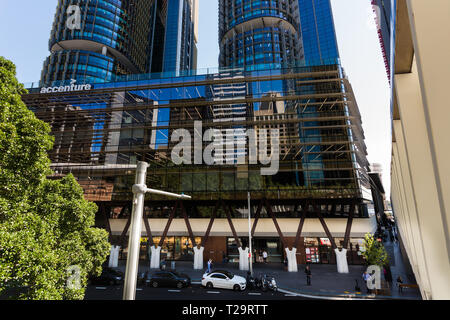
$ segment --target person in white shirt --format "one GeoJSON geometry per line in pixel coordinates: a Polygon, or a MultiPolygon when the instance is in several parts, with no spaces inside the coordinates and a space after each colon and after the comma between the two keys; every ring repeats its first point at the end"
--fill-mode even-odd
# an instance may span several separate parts
{"type": "Polygon", "coordinates": [[[264,263],[267,263],[268,254],[264,249],[263,253],[263,257],[264,263]]]}

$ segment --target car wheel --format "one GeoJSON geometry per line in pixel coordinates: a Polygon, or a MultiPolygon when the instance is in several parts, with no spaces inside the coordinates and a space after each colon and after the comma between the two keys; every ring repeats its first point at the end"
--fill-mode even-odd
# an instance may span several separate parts
{"type": "Polygon", "coordinates": [[[235,286],[234,284],[233,290],[236,291],[240,291],[240,286],[236,284],[235,286]]]}
{"type": "Polygon", "coordinates": [[[159,282],[153,281],[152,283],[152,287],[155,288],[157,288],[159,284],[157,283],[159,282]]]}
{"type": "Polygon", "coordinates": [[[206,286],[208,289],[212,289],[213,288],[213,284],[210,282],[209,281],[206,285],[206,286]]]}
{"type": "Polygon", "coordinates": [[[176,285],[177,288],[179,289],[183,288],[183,283],[182,282],[178,282],[176,285]]]}

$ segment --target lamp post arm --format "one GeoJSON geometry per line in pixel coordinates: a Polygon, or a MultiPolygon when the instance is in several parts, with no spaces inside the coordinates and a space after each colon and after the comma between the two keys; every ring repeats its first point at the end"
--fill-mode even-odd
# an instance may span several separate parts
{"type": "Polygon", "coordinates": [[[145,193],[149,193],[185,200],[191,199],[191,197],[183,194],[176,194],[154,189],[149,189],[145,184],[147,172],[148,164],[144,162],[139,162],[137,166],[135,183],[132,188],[133,196],[133,206],[131,220],[131,227],[129,239],[127,262],[125,275],[125,279],[123,297],[124,300],[135,300],[137,275],[138,271],[139,255],[141,231],[142,227],[141,224],[143,217],[144,202],[145,198],[145,193]]]}

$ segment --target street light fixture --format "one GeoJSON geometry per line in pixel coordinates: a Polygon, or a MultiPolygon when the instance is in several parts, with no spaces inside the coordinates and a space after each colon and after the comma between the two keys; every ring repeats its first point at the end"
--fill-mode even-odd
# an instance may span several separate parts
{"type": "Polygon", "coordinates": [[[125,276],[123,300],[135,300],[137,276],[138,273],[140,242],[142,226],[143,213],[145,194],[148,193],[166,196],[184,200],[191,199],[191,197],[183,194],[176,194],[154,189],[150,189],[145,185],[148,163],[144,162],[138,162],[137,166],[135,183],[132,188],[133,196],[133,204],[131,218],[131,226],[129,239],[128,252],[125,276]]]}

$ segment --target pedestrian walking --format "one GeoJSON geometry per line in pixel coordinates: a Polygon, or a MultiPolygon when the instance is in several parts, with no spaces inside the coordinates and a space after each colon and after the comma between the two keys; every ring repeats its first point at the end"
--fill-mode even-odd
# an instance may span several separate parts
{"type": "Polygon", "coordinates": [[[389,265],[387,263],[384,267],[384,276],[389,288],[391,289],[392,288],[392,284],[393,280],[391,270],[389,265]]]}
{"type": "Polygon", "coordinates": [[[222,263],[227,263],[227,258],[225,252],[222,251],[222,263]]]}
{"type": "Polygon", "coordinates": [[[213,263],[212,259],[209,259],[207,263],[207,273],[211,273],[212,271],[212,267],[213,263]]]}
{"type": "Polygon", "coordinates": [[[264,249],[263,253],[263,257],[264,263],[267,263],[268,254],[264,249]]]}
{"type": "Polygon", "coordinates": [[[368,295],[369,293],[370,295],[371,291],[368,286],[368,281],[370,281],[371,277],[367,272],[364,272],[362,276],[363,281],[365,284],[368,295]]]}
{"type": "Polygon", "coordinates": [[[263,255],[262,250],[259,250],[258,259],[258,260],[261,264],[263,261],[263,255]]]}
{"type": "Polygon", "coordinates": [[[307,286],[311,286],[311,280],[312,274],[310,268],[310,267],[308,264],[305,268],[306,279],[307,281],[307,286]]]}
{"type": "Polygon", "coordinates": [[[396,279],[398,290],[399,288],[399,292],[400,290],[401,292],[400,285],[403,284],[403,281],[401,277],[402,276],[398,276],[397,281],[396,279]]]}
{"type": "Polygon", "coordinates": [[[358,283],[358,279],[355,279],[355,292],[360,293],[361,291],[361,289],[358,283]]]}

